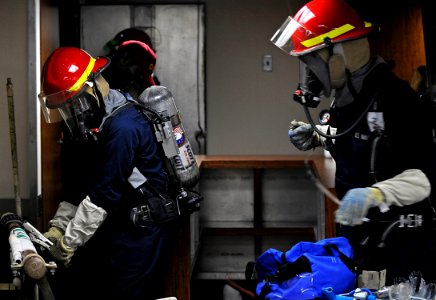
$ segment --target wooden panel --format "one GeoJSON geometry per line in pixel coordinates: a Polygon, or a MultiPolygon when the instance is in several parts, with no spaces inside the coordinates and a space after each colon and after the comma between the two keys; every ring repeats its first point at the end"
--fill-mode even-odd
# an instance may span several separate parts
{"type": "MultiPolygon", "coordinates": [[[[269,226],[265,225],[265,213],[268,209],[268,204],[265,192],[271,185],[266,184],[270,176],[275,184],[279,184],[279,189],[284,186],[276,182],[277,177],[286,182],[286,172],[282,174],[280,169],[300,170],[294,174],[298,180],[308,180],[304,167],[309,166],[318,180],[328,189],[334,192],[334,178],[335,164],[333,160],[320,155],[309,156],[229,155],[200,156],[196,157],[205,181],[212,169],[221,169],[230,173],[229,177],[234,177],[238,169],[247,169],[253,172],[252,176],[253,188],[253,205],[248,207],[248,210],[252,209],[254,214],[252,222],[247,226],[245,219],[240,222],[211,222],[203,220],[202,235],[202,246],[199,250],[195,276],[196,279],[212,279],[217,280],[225,278],[243,279],[243,264],[256,258],[269,247],[275,248],[303,240],[316,240],[320,232],[314,224],[295,219],[289,214],[285,220],[291,220],[296,222],[286,222],[269,226]]],[[[335,236],[334,212],[336,208],[329,199],[325,198],[325,204],[322,209],[326,209],[317,219],[317,224],[325,230],[325,234],[329,237],[335,236]],[[319,223],[321,217],[325,217],[324,224],[319,223]]],[[[222,192],[221,198],[234,202],[227,193],[235,193],[239,195],[233,196],[240,204],[241,196],[238,190],[233,191],[226,185],[219,184],[217,190],[222,192]]],[[[226,218],[230,213],[224,212],[227,205],[215,203],[212,212],[215,216],[217,207],[221,207],[226,218]]],[[[218,184],[201,185],[206,200],[207,191],[211,186],[215,190],[218,184]]],[[[270,198],[277,199],[285,199],[280,196],[271,196],[270,192],[270,198]]],[[[279,222],[283,221],[273,209],[272,214],[279,217],[279,222]]],[[[286,188],[295,190],[288,182],[286,188]]],[[[244,215],[241,208],[236,214],[244,215]]],[[[213,197],[208,199],[219,200],[213,197]]]]}
{"type": "Polygon", "coordinates": [[[195,157],[201,169],[202,168],[291,168],[304,167],[307,162],[312,167],[322,183],[328,188],[334,188],[334,177],[335,165],[334,160],[330,158],[326,158],[322,155],[304,156],[269,155],[207,155],[199,155],[195,157]]]}
{"type": "Polygon", "coordinates": [[[190,280],[191,276],[190,235],[190,222],[189,218],[182,219],[182,221],[176,233],[173,246],[171,249],[171,255],[168,263],[167,274],[165,282],[165,297],[175,297],[178,299],[184,299],[189,300],[191,297],[190,280]]]}
{"type": "Polygon", "coordinates": [[[410,80],[415,70],[418,66],[426,64],[426,59],[424,43],[423,27],[421,10],[420,6],[402,7],[395,15],[389,16],[381,25],[381,31],[370,39],[372,52],[380,55],[387,60],[393,60],[395,63],[394,73],[401,78],[408,81],[410,80]]]}
{"type": "MultiPolygon", "coordinates": [[[[60,138],[60,124],[47,124],[41,111],[41,153],[42,193],[42,211],[41,224],[38,224],[43,231],[47,230],[48,222],[55,213],[60,197],[61,184],[60,165],[60,145],[58,142],[60,138]]],[[[59,46],[58,29],[58,16],[56,12],[56,8],[49,5],[49,0],[41,0],[40,17],[40,34],[41,40],[40,45],[41,57],[41,68],[46,60],[53,50],[59,46]]]]}

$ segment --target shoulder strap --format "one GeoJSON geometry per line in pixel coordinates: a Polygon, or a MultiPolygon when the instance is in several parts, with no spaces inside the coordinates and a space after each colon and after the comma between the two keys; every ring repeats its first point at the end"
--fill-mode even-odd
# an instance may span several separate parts
{"type": "Polygon", "coordinates": [[[174,168],[170,160],[171,154],[176,155],[176,153],[167,153],[169,148],[170,149],[172,148],[168,146],[167,138],[163,137],[161,131],[157,128],[163,128],[165,121],[158,112],[139,103],[135,102],[133,104],[136,109],[141,112],[144,117],[148,121],[152,123],[152,129],[154,132],[154,137],[159,149],[158,153],[164,163],[163,166],[168,177],[168,181],[170,188],[179,189],[182,187],[181,183],[177,176],[176,176],[174,168]]]}

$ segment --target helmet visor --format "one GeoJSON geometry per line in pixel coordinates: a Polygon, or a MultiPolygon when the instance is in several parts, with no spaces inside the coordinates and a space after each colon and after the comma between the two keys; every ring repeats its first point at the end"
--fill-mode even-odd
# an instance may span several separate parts
{"type": "Polygon", "coordinates": [[[59,113],[58,108],[64,103],[65,103],[71,99],[73,93],[66,91],[62,91],[57,93],[49,95],[45,95],[42,91],[38,96],[39,101],[42,109],[43,114],[47,123],[54,123],[62,121],[62,117],[59,113]]]}
{"type": "Polygon", "coordinates": [[[47,123],[54,123],[62,121],[62,120],[67,121],[67,119],[71,118],[73,111],[71,111],[72,107],[76,106],[84,108],[87,107],[86,102],[88,102],[83,95],[87,95],[86,91],[89,87],[88,83],[78,92],[72,92],[65,90],[54,94],[46,95],[43,92],[38,95],[39,100],[45,119],[47,123]]]}
{"type": "MultiPolygon", "coordinates": [[[[279,48],[284,51],[288,54],[293,55],[298,55],[294,51],[295,46],[294,45],[296,37],[295,33],[298,29],[298,31],[307,31],[307,34],[302,34],[299,36],[307,36],[311,35],[311,32],[303,28],[300,23],[293,19],[292,17],[288,16],[286,20],[271,38],[271,42],[279,48]]],[[[299,43],[303,43],[305,41],[298,41],[299,43]]]]}

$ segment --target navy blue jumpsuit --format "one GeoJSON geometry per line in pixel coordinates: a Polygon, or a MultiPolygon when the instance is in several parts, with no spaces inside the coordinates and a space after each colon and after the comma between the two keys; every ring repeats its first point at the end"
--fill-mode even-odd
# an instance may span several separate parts
{"type": "MultiPolygon", "coordinates": [[[[71,267],[63,272],[67,279],[61,277],[58,281],[60,291],[61,299],[154,299],[162,297],[162,288],[171,234],[171,228],[152,227],[147,230],[137,230],[129,220],[130,210],[134,205],[135,192],[127,181],[135,166],[146,177],[153,186],[161,192],[166,193],[167,182],[150,124],[133,105],[128,104],[104,121],[97,145],[89,146],[90,153],[86,154],[86,147],[82,147],[81,154],[88,157],[76,157],[76,161],[93,161],[94,166],[81,170],[82,178],[76,178],[83,181],[86,188],[78,186],[73,195],[88,195],[93,203],[107,211],[108,215],[103,224],[86,244],[78,249],[73,257],[71,267]]],[[[115,97],[118,104],[127,101],[119,91],[110,90],[110,97],[115,97]]],[[[77,144],[72,149],[81,148],[77,144]]]]}

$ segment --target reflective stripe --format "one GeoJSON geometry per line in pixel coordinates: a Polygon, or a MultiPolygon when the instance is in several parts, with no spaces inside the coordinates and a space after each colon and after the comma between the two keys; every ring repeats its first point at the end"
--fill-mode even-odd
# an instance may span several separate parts
{"type": "Polygon", "coordinates": [[[325,38],[327,37],[331,39],[332,39],[341,35],[354,29],[355,27],[349,24],[344,25],[324,34],[318,36],[307,40],[300,43],[304,46],[307,47],[311,47],[324,43],[325,38]]]}
{"type": "Polygon", "coordinates": [[[72,87],[67,90],[71,92],[72,92],[76,91],[82,87],[87,80],[89,75],[94,67],[96,61],[94,58],[90,58],[89,64],[88,65],[85,70],[80,77],[72,87]]]}

